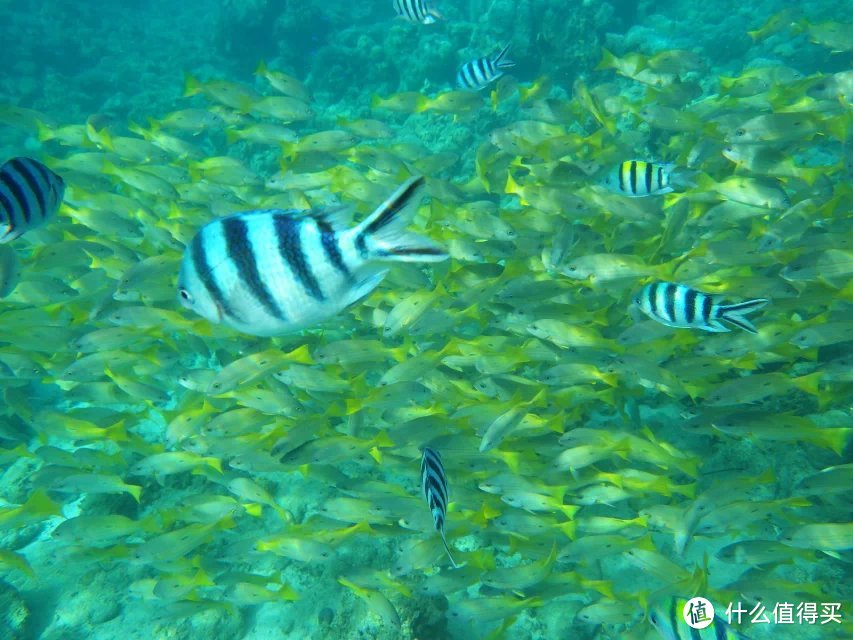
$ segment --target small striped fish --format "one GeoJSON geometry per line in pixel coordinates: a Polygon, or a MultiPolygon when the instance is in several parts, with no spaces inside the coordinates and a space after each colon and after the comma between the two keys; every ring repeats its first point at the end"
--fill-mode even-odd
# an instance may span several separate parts
{"type": "Polygon", "coordinates": [[[443,18],[439,12],[431,6],[429,0],[393,0],[393,6],[398,16],[412,23],[427,24],[432,24],[443,18]]]}
{"type": "Polygon", "coordinates": [[[607,174],[603,181],[603,185],[612,192],[629,197],[640,197],[665,194],[674,191],[670,184],[671,172],[675,165],[651,163],[639,160],[629,160],[621,163],[607,174]]]}
{"type": "Polygon", "coordinates": [[[457,76],[457,85],[464,89],[480,90],[503,75],[503,70],[515,66],[514,62],[505,58],[510,46],[508,43],[500,52],[491,56],[482,57],[465,63],[459,70],[457,76]]]}
{"type": "Polygon", "coordinates": [[[0,244],[10,242],[29,230],[41,226],[58,211],[64,197],[64,182],[61,177],[36,160],[24,157],[17,157],[7,161],[0,169],[0,244]]]}
{"type": "Polygon", "coordinates": [[[419,177],[408,180],[371,214],[355,227],[349,227],[348,211],[342,208],[326,211],[262,210],[237,213],[210,222],[199,231],[184,253],[178,280],[179,298],[182,305],[214,323],[222,323],[247,334],[265,336],[285,334],[324,321],[366,296],[381,282],[388,270],[387,261],[434,262],[447,259],[447,252],[423,236],[405,232],[402,228],[413,214],[424,179],[419,177]]]}
{"type": "Polygon", "coordinates": [[[668,603],[661,606],[652,607],[648,615],[648,619],[664,640],[746,640],[718,615],[714,615],[713,622],[707,627],[700,630],[689,627],[683,617],[683,609],[688,600],[683,598],[673,597],[668,603]]]}
{"type": "Polygon", "coordinates": [[[721,322],[727,322],[751,333],[757,333],[756,328],[744,316],[763,307],[768,303],[768,299],[756,299],[734,304],[725,305],[714,301],[713,296],[700,292],[685,285],[662,282],[656,282],[645,286],[633,301],[643,312],[653,319],[665,325],[678,328],[696,328],[711,332],[727,332],[731,330],[721,322]]]}
{"type": "Polygon", "coordinates": [[[433,517],[435,528],[439,533],[451,563],[454,568],[458,567],[451,553],[449,546],[446,541],[444,529],[448,499],[447,481],[440,455],[437,451],[425,446],[422,450],[421,473],[422,489],[433,517]]]}

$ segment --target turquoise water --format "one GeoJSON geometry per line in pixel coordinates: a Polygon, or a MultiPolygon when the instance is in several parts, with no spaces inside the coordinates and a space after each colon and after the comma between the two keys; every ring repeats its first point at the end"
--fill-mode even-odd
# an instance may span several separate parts
{"type": "Polygon", "coordinates": [[[66,181],[65,202],[56,217],[2,247],[0,314],[0,630],[9,638],[659,638],[647,613],[667,610],[672,597],[705,596],[725,619],[729,602],[754,612],[737,629],[750,638],[851,638],[851,300],[851,29],[832,3],[569,2],[441,2],[436,24],[414,24],[395,17],[393,3],[0,2],[4,60],[0,83],[0,161],[24,155],[43,162],[66,181]],[[281,337],[256,337],[207,321],[178,303],[177,274],[185,248],[206,222],[241,210],[351,208],[357,223],[414,174],[427,181],[408,229],[439,243],[450,256],[440,263],[396,262],[375,292],[324,322],[281,337]],[[749,316],[758,333],[666,327],[631,303],[646,283],[680,283],[729,303],[769,299],[749,316]],[[421,490],[420,447],[441,452],[450,493],[445,537],[460,568],[452,569],[421,490]],[[457,91],[455,77],[462,63],[495,53],[508,43],[514,67],[479,92],[457,91]],[[666,172],[669,188],[645,197],[629,197],[631,160],[642,181],[646,162],[666,172]],[[601,186],[622,169],[623,188],[601,186]],[[794,623],[772,622],[788,605],[794,623]],[[751,621],[762,603],[770,622],[751,621]],[[826,616],[839,602],[841,624],[826,616]]]}

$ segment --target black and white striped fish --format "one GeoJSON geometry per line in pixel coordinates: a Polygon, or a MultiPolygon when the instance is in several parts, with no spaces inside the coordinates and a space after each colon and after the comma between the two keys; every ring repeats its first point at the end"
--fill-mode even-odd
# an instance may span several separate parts
{"type": "Polygon", "coordinates": [[[0,243],[10,242],[29,230],[41,226],[58,211],[64,196],[64,182],[62,178],[38,161],[25,157],[17,157],[9,160],[0,167],[0,243]]]}
{"type": "Polygon", "coordinates": [[[393,0],[393,6],[398,16],[412,23],[427,24],[432,24],[439,20],[443,19],[442,15],[434,8],[428,0],[393,0]]]}
{"type": "Polygon", "coordinates": [[[440,246],[421,236],[403,231],[403,227],[413,214],[424,179],[420,177],[409,179],[371,214],[356,226],[350,227],[348,211],[342,208],[326,211],[260,210],[237,213],[210,222],[199,231],[185,251],[178,280],[180,303],[214,323],[222,323],[248,334],[262,336],[280,335],[313,325],[329,318],[366,296],[381,282],[388,270],[387,262],[433,262],[445,260],[448,255],[440,246]]]}
{"type": "Polygon", "coordinates": [[[451,563],[454,568],[458,567],[452,555],[445,537],[445,524],[448,500],[447,482],[440,454],[436,450],[424,446],[422,450],[421,473],[422,488],[433,518],[435,528],[439,533],[451,563]]]}
{"type": "Polygon", "coordinates": [[[515,66],[514,62],[505,58],[510,46],[508,43],[500,52],[491,56],[482,57],[465,63],[459,70],[457,76],[457,85],[464,89],[480,90],[503,75],[503,70],[515,66]]]}
{"type": "Polygon", "coordinates": [[[662,164],[647,162],[639,160],[630,160],[621,163],[616,167],[608,172],[604,178],[603,185],[612,192],[629,197],[641,197],[665,194],[674,191],[670,183],[674,164],[662,164]]]}
{"type": "Polygon", "coordinates": [[[727,332],[731,330],[722,323],[727,322],[751,333],[757,333],[756,327],[743,316],[764,307],[768,303],[768,299],[756,299],[734,304],[719,304],[711,295],[700,292],[685,285],[662,282],[656,282],[645,286],[633,301],[643,312],[653,319],[665,325],[678,328],[696,328],[711,332],[727,332]]]}

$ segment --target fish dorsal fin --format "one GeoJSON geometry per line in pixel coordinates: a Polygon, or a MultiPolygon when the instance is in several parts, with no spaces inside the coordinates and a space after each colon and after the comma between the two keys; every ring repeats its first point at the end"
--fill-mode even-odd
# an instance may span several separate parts
{"type": "Polygon", "coordinates": [[[353,207],[349,205],[339,205],[306,212],[306,215],[310,215],[319,221],[325,222],[335,231],[339,231],[348,229],[353,226],[353,207]]]}

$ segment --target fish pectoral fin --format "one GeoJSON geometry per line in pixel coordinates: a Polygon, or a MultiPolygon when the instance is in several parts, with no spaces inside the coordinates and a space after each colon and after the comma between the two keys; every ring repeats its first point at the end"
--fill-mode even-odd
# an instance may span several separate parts
{"type": "Polygon", "coordinates": [[[702,327],[706,331],[719,333],[726,332],[730,332],[730,329],[722,324],[719,320],[711,320],[706,326],[702,327]]]}
{"type": "Polygon", "coordinates": [[[343,304],[344,308],[348,307],[360,301],[368,295],[381,283],[388,271],[388,268],[376,266],[366,268],[361,270],[356,274],[357,280],[353,286],[345,293],[343,304]]]}

